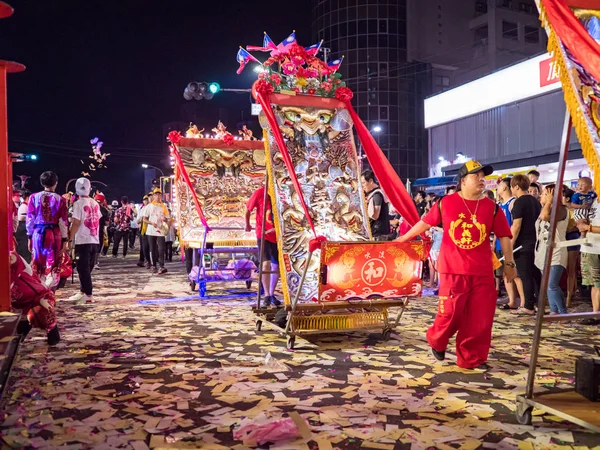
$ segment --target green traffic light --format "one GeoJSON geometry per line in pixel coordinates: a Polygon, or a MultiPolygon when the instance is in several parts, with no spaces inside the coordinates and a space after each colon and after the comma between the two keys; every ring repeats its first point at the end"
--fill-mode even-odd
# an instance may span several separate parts
{"type": "Polygon", "coordinates": [[[215,94],[219,92],[220,90],[221,89],[219,84],[215,82],[213,82],[209,84],[209,92],[213,94],[215,94]]]}

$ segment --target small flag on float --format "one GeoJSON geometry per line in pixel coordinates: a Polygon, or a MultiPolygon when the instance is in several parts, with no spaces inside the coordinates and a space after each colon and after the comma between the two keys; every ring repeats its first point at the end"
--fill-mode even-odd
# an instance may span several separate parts
{"type": "Polygon", "coordinates": [[[344,56],[341,56],[343,57],[334,60],[327,63],[328,67],[329,67],[330,73],[334,73],[338,70],[341,65],[344,58],[344,56]]]}
{"type": "Polygon", "coordinates": [[[247,46],[247,50],[252,51],[273,51],[277,50],[277,46],[275,44],[265,31],[264,33],[263,43],[263,47],[255,46],[247,46]]]}
{"type": "Polygon", "coordinates": [[[276,50],[278,48],[265,31],[264,35],[263,42],[263,47],[266,49],[272,50],[276,50]]]}
{"type": "Polygon", "coordinates": [[[294,44],[296,43],[296,40],[295,29],[288,37],[277,46],[278,51],[285,51],[294,44]]]}
{"type": "Polygon", "coordinates": [[[322,40],[318,43],[305,48],[306,53],[309,55],[313,56],[317,54],[318,53],[323,42],[323,40],[322,40]]]}
{"type": "Polygon", "coordinates": [[[246,65],[249,61],[254,61],[260,64],[260,62],[246,50],[241,47],[239,48],[237,55],[237,61],[240,65],[238,71],[237,69],[237,74],[240,74],[244,69],[246,65]]]}

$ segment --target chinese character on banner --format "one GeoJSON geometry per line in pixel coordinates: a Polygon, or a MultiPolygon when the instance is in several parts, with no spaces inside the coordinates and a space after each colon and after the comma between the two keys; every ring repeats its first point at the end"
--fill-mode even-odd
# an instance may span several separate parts
{"type": "Polygon", "coordinates": [[[361,276],[364,282],[369,285],[373,285],[377,284],[385,277],[386,273],[386,266],[384,262],[378,259],[372,259],[368,261],[363,265],[361,276]]]}
{"type": "Polygon", "coordinates": [[[559,77],[560,73],[558,67],[551,57],[544,60],[540,61],[539,65],[540,71],[540,87],[544,87],[550,85],[561,82],[559,77]]]}

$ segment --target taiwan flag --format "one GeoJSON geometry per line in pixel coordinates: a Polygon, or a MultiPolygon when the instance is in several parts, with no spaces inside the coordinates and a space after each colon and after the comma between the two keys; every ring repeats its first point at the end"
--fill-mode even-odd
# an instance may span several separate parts
{"type": "Polygon", "coordinates": [[[305,50],[307,54],[312,56],[316,55],[319,51],[323,42],[322,40],[318,43],[305,48],[305,50]]]}
{"type": "Polygon", "coordinates": [[[239,48],[237,55],[237,60],[240,65],[238,71],[237,69],[237,74],[240,74],[244,69],[246,65],[249,61],[254,61],[260,64],[260,62],[246,50],[241,47],[239,48]]]}
{"type": "Polygon", "coordinates": [[[330,73],[334,73],[338,70],[342,63],[343,59],[343,57],[342,57],[329,62],[327,64],[329,68],[330,73]]]}

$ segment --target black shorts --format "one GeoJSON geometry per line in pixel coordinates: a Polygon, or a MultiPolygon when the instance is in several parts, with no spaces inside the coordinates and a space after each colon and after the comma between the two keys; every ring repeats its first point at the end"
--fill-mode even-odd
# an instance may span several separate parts
{"type": "MultiPolygon", "coordinates": [[[[279,260],[278,249],[277,243],[272,242],[265,239],[264,244],[264,261],[269,261],[274,264],[279,264],[279,260]]],[[[260,252],[261,243],[261,239],[257,239],[259,252],[260,252]]]]}
{"type": "MultiPolygon", "coordinates": [[[[581,236],[580,232],[577,230],[569,232],[566,233],[566,240],[575,240],[580,238],[581,236]]],[[[569,246],[568,248],[568,252],[579,252],[580,250],[580,245],[576,245],[574,246],[569,246]]]]}

